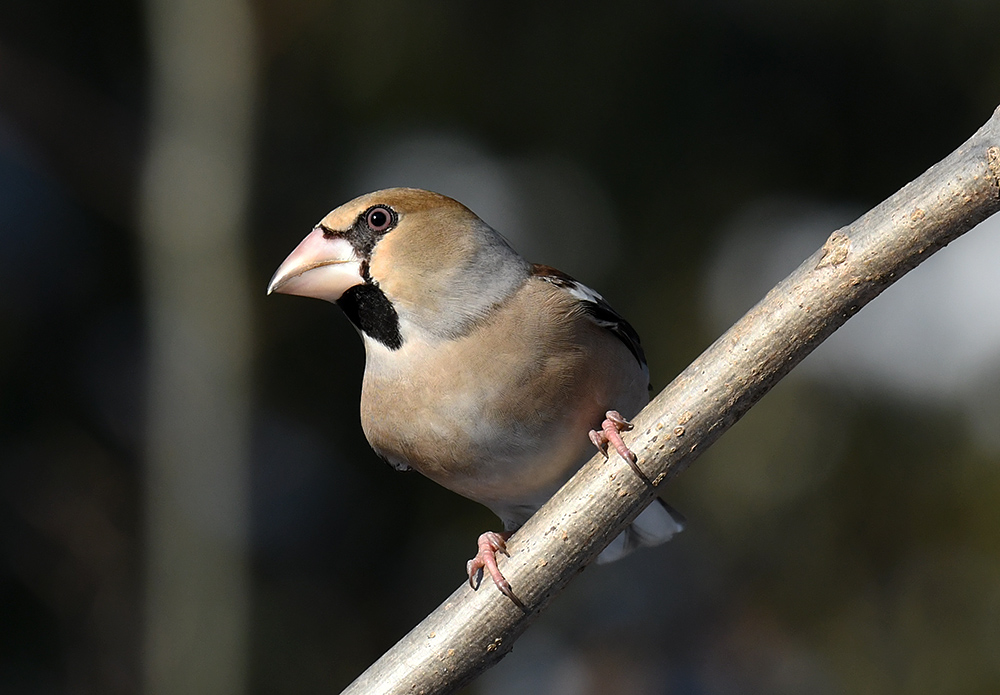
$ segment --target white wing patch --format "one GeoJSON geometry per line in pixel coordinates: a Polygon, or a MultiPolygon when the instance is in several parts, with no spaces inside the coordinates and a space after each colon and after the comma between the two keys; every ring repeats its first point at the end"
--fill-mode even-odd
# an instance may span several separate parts
{"type": "Polygon", "coordinates": [[[607,304],[602,295],[591,288],[576,281],[563,285],[570,294],[581,301],[590,302],[596,304],[607,304]]]}

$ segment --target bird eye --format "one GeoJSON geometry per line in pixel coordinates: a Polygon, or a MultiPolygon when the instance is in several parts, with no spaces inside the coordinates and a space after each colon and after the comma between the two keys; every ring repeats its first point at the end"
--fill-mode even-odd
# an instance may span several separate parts
{"type": "Polygon", "coordinates": [[[365,218],[366,224],[372,231],[379,232],[386,231],[392,224],[394,220],[394,216],[392,212],[389,208],[382,206],[377,206],[372,208],[366,213],[365,218]]]}

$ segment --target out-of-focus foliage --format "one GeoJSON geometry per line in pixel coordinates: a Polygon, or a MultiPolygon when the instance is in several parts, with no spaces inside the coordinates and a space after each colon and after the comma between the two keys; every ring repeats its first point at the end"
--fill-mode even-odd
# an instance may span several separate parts
{"type": "MultiPolygon", "coordinates": [[[[659,389],[832,230],[881,200],[960,144],[1000,102],[999,4],[992,2],[748,2],[503,4],[450,2],[259,0],[254,7],[260,68],[248,257],[255,315],[250,688],[255,693],[337,692],[455,588],[479,532],[496,524],[490,513],[415,475],[398,475],[369,452],[357,419],[363,352],[354,331],[334,307],[296,298],[262,296],[271,272],[318,218],[352,196],[386,184],[432,187],[466,202],[534,260],[557,266],[599,289],[640,330],[659,389]]],[[[962,251],[1000,233],[996,224],[975,230],[899,283],[811,357],[663,494],[689,518],[688,530],[667,546],[582,574],[493,671],[468,689],[477,693],[983,693],[1000,691],[1000,362],[997,300],[996,245],[962,251]],[[892,309],[867,326],[861,322],[883,302],[892,309]]],[[[136,215],[149,87],[142,4],[120,0],[6,0],[0,9],[0,320],[0,692],[138,692],[141,669],[145,328],[136,215]]]]}

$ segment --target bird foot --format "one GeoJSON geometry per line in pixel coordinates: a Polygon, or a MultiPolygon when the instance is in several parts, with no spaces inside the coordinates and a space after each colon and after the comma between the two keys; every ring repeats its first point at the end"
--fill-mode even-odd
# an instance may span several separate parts
{"type": "Polygon", "coordinates": [[[506,596],[519,605],[522,603],[515,597],[508,581],[504,578],[497,565],[497,552],[509,556],[506,546],[506,541],[512,534],[507,532],[501,533],[487,531],[478,537],[478,554],[467,563],[470,586],[475,590],[481,584],[482,572],[484,568],[488,571],[498,589],[506,596]]]}
{"type": "Polygon", "coordinates": [[[616,410],[606,412],[606,418],[602,424],[601,430],[591,430],[589,434],[591,440],[607,460],[609,455],[607,450],[608,444],[612,444],[623,459],[629,462],[634,462],[636,458],[635,454],[628,449],[619,433],[633,429],[633,425],[622,417],[616,410]]]}
{"type": "Polygon", "coordinates": [[[621,432],[630,431],[633,427],[632,423],[623,418],[619,412],[612,410],[606,413],[606,418],[602,424],[601,430],[591,430],[589,434],[590,439],[607,460],[608,456],[608,445],[612,444],[623,460],[627,462],[636,474],[645,481],[649,482],[647,476],[638,468],[636,455],[626,446],[621,436],[621,432]]]}

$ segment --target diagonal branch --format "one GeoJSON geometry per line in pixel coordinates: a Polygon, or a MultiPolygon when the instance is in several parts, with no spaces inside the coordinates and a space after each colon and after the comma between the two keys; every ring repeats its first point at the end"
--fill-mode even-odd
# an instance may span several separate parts
{"type": "Polygon", "coordinates": [[[478,592],[464,585],[346,689],[345,694],[448,693],[476,677],[508,652],[516,639],[556,594],[653,500],[657,487],[684,469],[821,342],[894,281],[1000,208],[1000,107],[989,121],[957,150],[854,223],[832,233],[824,245],[776,287],[688,367],[640,413],[630,445],[652,485],[645,483],[616,455],[606,462],[597,455],[508,541],[511,557],[500,566],[526,609],[519,608],[486,581],[478,592]]]}

